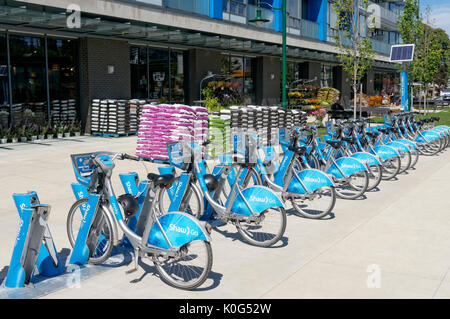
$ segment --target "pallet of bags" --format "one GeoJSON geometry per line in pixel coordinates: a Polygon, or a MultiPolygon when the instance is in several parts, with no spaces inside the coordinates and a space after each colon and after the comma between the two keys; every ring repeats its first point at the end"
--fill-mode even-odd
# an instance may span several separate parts
{"type": "Polygon", "coordinates": [[[194,135],[194,129],[195,113],[190,107],[182,105],[175,105],[163,104],[157,105],[145,104],[142,109],[142,114],[140,119],[136,152],[138,156],[149,159],[167,161],[169,158],[167,150],[167,143],[177,142],[181,140],[192,140],[194,135]]]}

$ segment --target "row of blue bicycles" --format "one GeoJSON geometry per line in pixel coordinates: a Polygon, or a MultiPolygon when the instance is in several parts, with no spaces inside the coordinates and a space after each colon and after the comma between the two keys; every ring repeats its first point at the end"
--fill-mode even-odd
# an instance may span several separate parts
{"type": "Polygon", "coordinates": [[[417,120],[415,113],[401,113],[385,119],[385,125],[370,127],[367,119],[362,118],[327,123],[327,134],[320,140],[317,127],[311,126],[280,130],[277,143],[268,143],[256,132],[247,131],[232,134],[231,151],[216,158],[217,166],[206,160],[202,149],[212,142],[198,145],[190,141],[168,144],[170,165],[158,167],[158,174],[150,173],[142,180],[137,173],[118,174],[126,194],[116,197],[111,180],[116,160],[143,161],[137,157],[123,153],[100,152],[71,155],[77,182],[71,185],[77,200],[72,206],[67,216],[67,233],[73,249],[69,262],[100,264],[108,259],[117,245],[125,245],[134,250],[134,271],[138,266],[138,258],[150,258],[163,281],[173,287],[189,290],[199,287],[208,277],[212,267],[211,231],[214,225],[232,224],[245,243],[260,247],[274,246],[283,237],[287,222],[285,207],[289,201],[295,213],[305,218],[320,219],[330,214],[335,206],[337,199],[358,199],[366,193],[377,188],[383,180],[390,180],[414,167],[421,156],[432,156],[444,151],[450,144],[450,127],[436,125],[440,118],[417,120]]]}

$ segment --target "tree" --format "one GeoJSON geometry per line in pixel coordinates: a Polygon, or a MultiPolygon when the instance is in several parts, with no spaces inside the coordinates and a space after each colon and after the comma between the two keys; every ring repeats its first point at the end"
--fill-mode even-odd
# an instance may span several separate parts
{"type": "Polygon", "coordinates": [[[333,5],[335,11],[337,15],[336,28],[338,31],[334,37],[335,43],[338,49],[338,54],[342,67],[347,73],[352,80],[352,86],[354,94],[354,116],[356,119],[356,107],[358,84],[364,76],[369,68],[374,56],[372,49],[372,45],[369,38],[360,33],[360,7],[367,9],[368,4],[368,0],[337,0],[333,5]]]}
{"type": "Polygon", "coordinates": [[[428,86],[433,83],[435,79],[442,62],[444,54],[443,46],[440,40],[436,35],[437,35],[436,31],[431,27],[432,23],[430,17],[431,10],[429,5],[426,10],[426,18],[427,24],[422,23],[421,28],[422,31],[417,41],[417,57],[413,64],[413,71],[415,80],[421,83],[425,89],[424,111],[426,114],[426,105],[428,86]]]}
{"type": "MultiPolygon", "coordinates": [[[[404,44],[415,44],[417,49],[418,44],[418,40],[421,36],[422,32],[422,25],[421,21],[419,4],[419,0],[404,0],[403,5],[403,9],[402,13],[397,20],[398,30],[400,34],[402,40],[404,44]]],[[[416,49],[413,61],[405,65],[400,65],[399,68],[405,67],[405,69],[409,74],[408,80],[410,88],[412,83],[415,80],[414,65],[416,63],[418,50],[416,49]]],[[[404,70],[399,69],[400,72],[404,70]]],[[[411,103],[412,108],[412,100],[411,103]]]]}

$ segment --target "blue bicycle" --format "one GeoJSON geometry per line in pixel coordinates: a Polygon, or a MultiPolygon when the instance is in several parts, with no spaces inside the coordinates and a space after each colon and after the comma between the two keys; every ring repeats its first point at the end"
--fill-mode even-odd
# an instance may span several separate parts
{"type": "Polygon", "coordinates": [[[163,281],[172,286],[182,289],[190,290],[200,286],[207,278],[212,268],[212,251],[210,243],[211,226],[205,222],[200,221],[185,212],[160,212],[158,203],[159,193],[171,185],[174,181],[174,175],[163,175],[149,174],[142,201],[139,203],[136,197],[126,194],[116,198],[111,182],[111,177],[115,166],[114,161],[125,159],[139,161],[139,158],[125,154],[105,152],[72,155],[73,165],[78,182],[86,188],[85,197],[80,199],[71,207],[67,219],[67,230],[70,243],[74,249],[70,258],[70,264],[82,264],[86,263],[99,264],[107,260],[118,243],[118,227],[122,230],[127,241],[134,249],[134,272],[137,268],[139,257],[150,258],[163,281]],[[139,217],[133,226],[127,222],[139,213],[139,217]],[[120,205],[123,209],[125,217],[121,213],[120,205]],[[81,217],[80,223],[75,222],[81,217]]]}

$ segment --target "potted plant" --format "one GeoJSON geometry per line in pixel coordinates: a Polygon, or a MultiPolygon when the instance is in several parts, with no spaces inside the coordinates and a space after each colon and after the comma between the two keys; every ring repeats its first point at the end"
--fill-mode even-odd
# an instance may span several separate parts
{"type": "Polygon", "coordinates": [[[48,129],[47,132],[47,138],[48,140],[52,140],[54,136],[56,133],[56,131],[54,127],[49,124],[47,128],[48,129]]]}
{"type": "Polygon", "coordinates": [[[73,122],[72,128],[72,132],[73,132],[76,137],[77,135],[77,137],[81,135],[81,122],[73,122]]]}
{"type": "Polygon", "coordinates": [[[63,127],[64,129],[63,134],[64,132],[64,137],[67,138],[71,136],[71,129],[70,125],[64,125],[63,127]]]}
{"type": "Polygon", "coordinates": [[[38,140],[42,141],[43,140],[45,139],[45,136],[47,132],[47,130],[46,126],[40,126],[39,124],[38,129],[38,140]]]}
{"type": "Polygon", "coordinates": [[[63,138],[64,130],[64,129],[63,125],[60,124],[59,123],[55,129],[56,129],[57,138],[63,138]]]}
{"type": "Polygon", "coordinates": [[[38,125],[34,124],[32,124],[29,126],[31,141],[36,141],[38,137],[39,132],[39,128],[38,125]]]}
{"type": "Polygon", "coordinates": [[[12,143],[18,143],[19,137],[19,132],[16,126],[14,127],[9,129],[9,133],[11,140],[12,143]]]}
{"type": "Polygon", "coordinates": [[[18,130],[18,132],[20,136],[20,141],[23,142],[27,142],[29,134],[28,129],[27,131],[27,127],[24,123],[18,130]]]}
{"type": "Polygon", "coordinates": [[[8,138],[9,138],[7,134],[8,134],[8,130],[4,128],[1,125],[0,128],[0,144],[6,144],[8,140],[8,138]]]}

